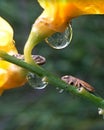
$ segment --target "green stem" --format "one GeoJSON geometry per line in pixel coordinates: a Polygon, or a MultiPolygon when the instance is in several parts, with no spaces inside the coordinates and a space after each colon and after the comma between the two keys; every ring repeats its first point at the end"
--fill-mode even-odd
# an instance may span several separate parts
{"type": "Polygon", "coordinates": [[[82,97],[90,101],[98,107],[103,108],[104,108],[104,99],[93,94],[92,94],[83,88],[81,89],[83,90],[75,89],[77,88],[71,85],[69,85],[63,81],[55,75],[49,72],[43,68],[38,65],[34,66],[36,65],[32,65],[27,63],[22,60],[21,60],[9,55],[6,53],[2,51],[0,51],[0,57],[7,61],[15,64],[26,69],[27,70],[40,76],[41,77],[47,77],[47,82],[48,80],[49,84],[53,85],[54,87],[58,87],[59,89],[63,89],[68,92],[70,92],[75,95],[82,97]]]}
{"type": "Polygon", "coordinates": [[[47,37],[53,34],[54,32],[54,31],[47,27],[44,22],[40,22],[38,19],[33,25],[30,33],[24,48],[24,54],[25,60],[26,62],[31,64],[36,65],[36,64],[33,60],[31,56],[32,50],[36,45],[47,37]]]}

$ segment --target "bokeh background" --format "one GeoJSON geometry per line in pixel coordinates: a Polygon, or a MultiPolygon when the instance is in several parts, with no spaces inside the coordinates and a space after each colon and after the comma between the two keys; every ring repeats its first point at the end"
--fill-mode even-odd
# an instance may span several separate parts
{"type": "MultiPolygon", "coordinates": [[[[12,89],[4,92],[4,93],[0,98],[0,130],[60,130],[104,130],[104,121],[102,117],[97,114],[97,109],[94,105],[87,101],[72,95],[65,92],[59,93],[57,89],[53,86],[47,85],[49,86],[42,90],[35,90],[27,84],[20,88],[12,89]]],[[[62,50],[55,50],[51,48],[44,42],[40,43],[34,50],[33,54],[38,54],[46,57],[47,61],[43,67],[56,74],[62,76],[68,74],[73,75],[82,79],[88,82],[95,87],[97,95],[99,95],[104,98],[104,38],[104,16],[99,16],[85,16],[77,18],[72,21],[73,33],[73,39],[70,45],[66,48],[62,50]]],[[[42,9],[37,2],[37,0],[0,0],[0,15],[10,22],[14,29],[15,34],[14,38],[16,42],[16,45],[20,53],[23,53],[23,47],[26,41],[32,25],[36,19],[42,11],[42,9]]]]}

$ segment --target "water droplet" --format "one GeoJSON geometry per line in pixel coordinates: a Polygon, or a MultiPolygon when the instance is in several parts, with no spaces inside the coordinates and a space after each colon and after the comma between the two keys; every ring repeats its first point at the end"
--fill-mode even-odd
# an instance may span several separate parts
{"type": "Polygon", "coordinates": [[[48,46],[50,46],[55,49],[62,49],[68,46],[70,43],[72,39],[72,29],[71,24],[69,24],[65,31],[61,33],[62,32],[58,32],[47,38],[46,39],[46,43],[50,45],[48,46]]]}
{"type": "Polygon", "coordinates": [[[48,84],[49,83],[45,80],[47,80],[46,77],[44,77],[42,78],[37,75],[33,74],[34,73],[29,73],[27,76],[27,78],[29,85],[35,89],[44,89],[48,84]]]}
{"type": "Polygon", "coordinates": [[[60,88],[59,93],[63,93],[64,89],[61,89],[60,88]]]}
{"type": "Polygon", "coordinates": [[[59,87],[56,87],[56,90],[59,90],[59,87]]]}
{"type": "Polygon", "coordinates": [[[103,120],[104,118],[104,109],[100,108],[98,108],[98,114],[103,116],[103,120]]]}
{"type": "Polygon", "coordinates": [[[55,89],[59,91],[59,93],[61,93],[65,90],[63,89],[58,88],[60,87],[55,87],[57,88],[55,89]]]}

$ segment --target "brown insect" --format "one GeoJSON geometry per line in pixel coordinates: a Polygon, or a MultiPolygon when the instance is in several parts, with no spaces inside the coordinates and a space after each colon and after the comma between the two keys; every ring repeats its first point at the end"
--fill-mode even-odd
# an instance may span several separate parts
{"type": "MultiPolygon", "coordinates": [[[[32,55],[32,59],[39,65],[43,65],[46,61],[46,60],[43,56],[37,55],[32,55]]],[[[12,55],[15,57],[19,59],[24,60],[24,55],[20,54],[15,54],[17,55],[12,55]]]]}
{"type": "Polygon", "coordinates": [[[94,92],[95,90],[91,85],[84,81],[72,76],[68,75],[61,77],[62,80],[71,85],[73,85],[77,87],[77,88],[81,88],[82,87],[89,91],[90,92],[94,92]]]}

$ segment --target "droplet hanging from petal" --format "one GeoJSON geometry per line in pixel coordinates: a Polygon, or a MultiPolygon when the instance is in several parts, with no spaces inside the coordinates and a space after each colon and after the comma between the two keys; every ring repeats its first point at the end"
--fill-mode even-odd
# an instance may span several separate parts
{"type": "Polygon", "coordinates": [[[55,49],[62,49],[68,46],[70,43],[72,39],[72,29],[71,24],[69,24],[64,32],[58,32],[47,38],[46,39],[46,43],[50,46],[55,49]]]}
{"type": "Polygon", "coordinates": [[[34,73],[29,73],[27,76],[27,78],[29,85],[35,89],[44,89],[48,84],[47,80],[46,82],[46,77],[44,77],[42,78],[37,75],[33,74],[34,73]]]}

